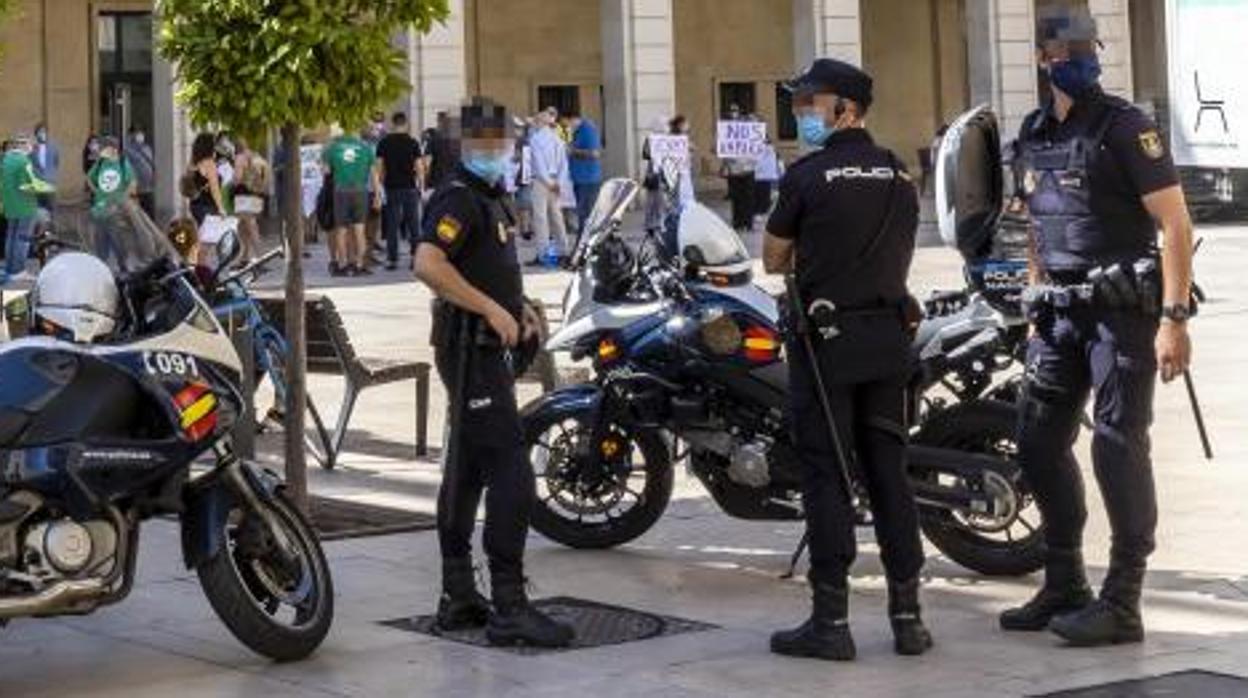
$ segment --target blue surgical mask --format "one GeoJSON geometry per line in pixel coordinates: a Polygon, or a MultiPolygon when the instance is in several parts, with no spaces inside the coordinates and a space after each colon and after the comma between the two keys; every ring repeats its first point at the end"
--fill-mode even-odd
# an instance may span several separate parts
{"type": "Polygon", "coordinates": [[[1085,96],[1097,86],[1102,70],[1098,57],[1094,54],[1072,56],[1067,60],[1050,64],[1049,69],[1049,75],[1052,82],[1056,87],[1074,99],[1078,99],[1085,96]]]}
{"type": "Polygon", "coordinates": [[[801,114],[797,119],[797,123],[799,135],[802,141],[813,146],[821,146],[836,132],[837,128],[827,126],[823,115],[818,113],[801,114]]]}
{"type": "Polygon", "coordinates": [[[507,154],[501,156],[477,153],[465,154],[463,162],[464,166],[468,171],[490,184],[497,184],[506,174],[510,158],[507,154]]]}

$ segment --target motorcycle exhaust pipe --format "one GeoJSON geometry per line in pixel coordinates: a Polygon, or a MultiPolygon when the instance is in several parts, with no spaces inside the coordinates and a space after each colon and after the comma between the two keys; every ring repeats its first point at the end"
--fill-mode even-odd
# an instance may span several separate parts
{"type": "Polygon", "coordinates": [[[925,476],[933,473],[950,477],[962,483],[968,478],[979,477],[988,472],[1009,480],[1008,474],[1002,472],[1003,461],[999,458],[945,448],[913,445],[907,449],[908,468],[918,503],[940,508],[996,517],[999,507],[997,499],[988,492],[971,490],[961,485],[945,485],[925,476]]]}
{"type": "Polygon", "coordinates": [[[71,611],[78,604],[99,599],[106,593],[107,589],[104,579],[88,579],[86,580],[69,580],[58,582],[37,593],[14,597],[0,597],[0,619],[37,616],[56,615],[71,611]]]}

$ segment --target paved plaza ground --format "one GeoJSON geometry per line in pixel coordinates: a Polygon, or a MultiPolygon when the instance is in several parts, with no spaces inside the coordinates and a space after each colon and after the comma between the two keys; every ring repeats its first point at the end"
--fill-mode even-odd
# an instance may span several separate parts
{"type": "MultiPolygon", "coordinates": [[[[934,652],[917,660],[894,657],[885,614],[885,588],[876,548],[865,530],[850,603],[861,659],[849,665],[777,658],[766,651],[769,632],[800,621],[809,608],[803,583],[779,580],[801,531],[799,525],[735,521],[720,513],[697,484],[681,474],[672,508],[654,529],[635,543],[613,551],[583,552],[564,549],[533,535],[529,563],[535,595],[579,597],[712,624],[717,628],[624,645],[531,657],[461,645],[385,627],[378,622],[429,612],[435,604],[439,574],[436,536],[426,532],[327,543],[337,591],[337,618],[331,635],[316,656],[299,664],[271,665],[240,646],[213,615],[194,578],[181,567],[176,526],[158,521],[144,529],[137,587],[125,603],[82,618],[16,621],[0,632],[0,696],[68,696],[571,696],[1022,696],[1192,668],[1248,676],[1248,387],[1244,346],[1248,345],[1248,227],[1208,227],[1196,267],[1211,299],[1192,328],[1196,350],[1195,370],[1217,454],[1215,462],[1203,461],[1181,384],[1159,389],[1153,442],[1162,512],[1158,546],[1144,598],[1150,636],[1144,645],[1092,651],[1061,649],[1049,635],[1005,635],[996,629],[996,612],[1027,597],[1037,579],[982,579],[932,553],[925,575],[926,615],[938,642],[934,652]]],[[[314,492],[431,512],[438,481],[437,463],[412,460],[414,397],[409,384],[375,389],[364,394],[340,470],[312,473],[314,492]]],[[[364,354],[428,360],[428,292],[402,272],[329,285],[321,258],[312,259],[312,290],[332,295],[364,354]]],[[[950,249],[926,248],[917,257],[913,284],[919,293],[960,286],[959,261],[950,249]]],[[[1094,578],[1103,575],[1108,544],[1103,509],[1093,500],[1087,550],[1094,578]]],[[[530,274],[527,286],[556,312],[566,274],[530,274]]],[[[315,376],[311,391],[321,405],[335,405],[341,390],[337,378],[315,376]]],[[[432,435],[440,442],[443,393],[435,384],[432,435]]],[[[1087,438],[1078,449],[1087,464],[1087,438]]]]}

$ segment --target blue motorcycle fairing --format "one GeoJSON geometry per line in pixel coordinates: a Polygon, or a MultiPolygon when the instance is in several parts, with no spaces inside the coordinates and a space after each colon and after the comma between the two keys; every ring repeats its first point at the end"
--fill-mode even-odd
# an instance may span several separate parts
{"type": "MultiPolygon", "coordinates": [[[[235,495],[222,470],[216,470],[190,483],[183,492],[185,510],[181,518],[181,539],[184,562],[188,569],[195,569],[216,557],[225,547],[225,529],[226,521],[235,501],[235,495]]],[[[261,501],[273,501],[285,487],[279,476],[267,469],[263,469],[241,460],[238,465],[249,486],[261,501]]]]}
{"type": "Polygon", "coordinates": [[[526,423],[537,415],[552,411],[580,411],[585,410],[596,411],[602,400],[602,389],[594,383],[585,383],[560,388],[544,394],[523,406],[520,411],[521,420],[526,423]]]}

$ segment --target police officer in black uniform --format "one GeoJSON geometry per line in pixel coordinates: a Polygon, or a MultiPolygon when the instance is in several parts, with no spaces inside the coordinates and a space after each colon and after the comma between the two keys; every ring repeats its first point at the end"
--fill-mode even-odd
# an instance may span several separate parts
{"type": "Polygon", "coordinates": [[[916,190],[904,167],[891,152],[876,145],[862,123],[872,100],[872,79],[858,68],[836,60],[820,59],[791,83],[799,133],[804,143],[819,149],[796,162],[781,181],[778,202],[767,226],[763,260],[768,273],[795,273],[800,306],[818,330],[812,340],[842,449],[851,463],[840,464],[818,390],[818,382],[804,346],[791,340],[787,351],[795,438],[805,476],[804,500],[811,555],[812,617],[801,627],[772,635],[773,653],[846,661],[857,654],[848,625],[848,572],[856,556],[855,511],[841,468],[856,468],[866,485],[888,581],[890,617],[898,654],[918,655],[933,645],[920,617],[919,574],[924,561],[914,497],[904,466],[906,439],[904,396],[910,347],[908,273],[916,241],[918,206],[916,190]]]}
{"type": "Polygon", "coordinates": [[[523,557],[535,487],[534,473],[522,447],[522,432],[514,393],[515,379],[510,351],[523,339],[537,335],[538,319],[523,302],[521,273],[516,254],[514,213],[501,185],[514,151],[510,121],[504,108],[480,97],[463,106],[458,124],[444,124],[460,133],[443,133],[444,138],[461,138],[462,163],[431,197],[424,219],[415,264],[416,275],[436,293],[433,339],[436,367],[452,398],[451,425],[446,469],[438,500],[438,530],[443,559],[443,591],[437,611],[438,627],[447,631],[484,625],[491,643],[557,647],[569,644],[573,630],[541,614],[526,598],[523,557]],[[493,606],[476,590],[470,542],[483,490],[486,508],[484,548],[489,560],[493,606]]]}
{"type": "Polygon", "coordinates": [[[1140,602],[1146,559],[1154,548],[1157,508],[1148,437],[1156,372],[1167,382],[1187,369],[1192,351],[1185,324],[1190,312],[1192,233],[1190,220],[1174,165],[1154,123],[1135,107],[1101,91],[1096,24],[1086,9],[1058,7],[1038,17],[1038,60],[1051,85],[1052,100],[1025,119],[1018,141],[1016,174],[1033,223],[1032,286],[1027,296],[1034,331],[1027,357],[1027,385],[1019,426],[1020,459],[1046,520],[1047,561],[1044,587],[1024,606],[1003,612],[999,621],[1005,630],[1051,630],[1071,644],[1084,646],[1142,641],[1140,602]],[[1082,479],[1072,449],[1089,392],[1095,392],[1092,459],[1112,530],[1110,565],[1098,598],[1094,598],[1084,572],[1080,545],[1086,517],[1082,479]],[[1165,232],[1159,261],[1156,250],[1158,225],[1165,232]]]}

